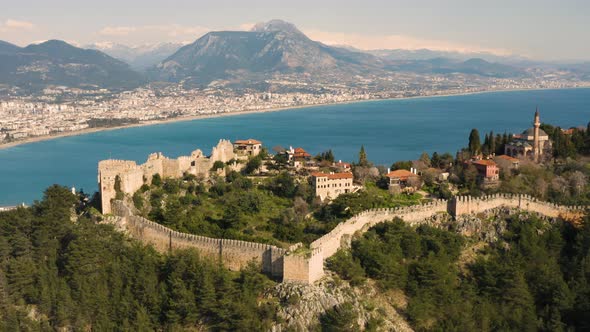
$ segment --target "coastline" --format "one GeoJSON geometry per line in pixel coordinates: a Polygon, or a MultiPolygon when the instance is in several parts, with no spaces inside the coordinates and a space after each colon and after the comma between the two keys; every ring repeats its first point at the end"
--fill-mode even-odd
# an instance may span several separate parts
{"type": "Polygon", "coordinates": [[[442,94],[393,98],[371,99],[344,101],[340,102],[301,105],[271,108],[256,110],[243,110],[231,112],[208,114],[149,121],[133,124],[110,127],[105,127],[89,128],[81,130],[61,133],[52,135],[38,136],[4,144],[0,144],[0,150],[8,149],[22,145],[31,144],[61,138],[73,136],[77,136],[106,131],[148,126],[180,122],[192,121],[201,119],[216,118],[239,115],[276,112],[307,108],[337,105],[342,105],[358,103],[379,101],[398,100],[405,100],[444,97],[463,96],[489,93],[504,92],[533,91],[552,90],[589,89],[590,85],[585,87],[552,88],[514,89],[508,89],[490,90],[460,93],[442,94]]]}

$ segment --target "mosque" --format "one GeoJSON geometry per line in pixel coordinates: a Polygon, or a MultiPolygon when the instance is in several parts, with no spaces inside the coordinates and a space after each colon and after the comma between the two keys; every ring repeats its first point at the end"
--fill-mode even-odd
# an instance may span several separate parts
{"type": "Polygon", "coordinates": [[[505,145],[505,154],[512,157],[519,158],[524,158],[539,162],[543,160],[547,156],[551,156],[552,152],[552,144],[547,133],[540,128],[541,123],[538,109],[537,108],[534,118],[533,127],[529,128],[522,132],[522,134],[513,136],[513,140],[505,145]]]}

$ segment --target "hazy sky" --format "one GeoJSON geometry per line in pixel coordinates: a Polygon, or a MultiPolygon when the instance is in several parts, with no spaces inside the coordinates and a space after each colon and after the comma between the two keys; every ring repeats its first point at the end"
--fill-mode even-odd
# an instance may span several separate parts
{"type": "Polygon", "coordinates": [[[132,45],[168,41],[191,42],[208,31],[224,29],[246,29],[254,23],[277,18],[292,22],[313,39],[333,44],[346,44],[364,49],[393,48],[427,48],[443,50],[474,51],[483,50],[498,53],[510,53],[548,60],[590,59],[590,0],[407,0],[289,0],[244,0],[240,1],[218,0],[168,0],[164,1],[144,0],[1,0],[0,21],[0,39],[21,45],[48,39],[61,39],[83,45],[92,42],[116,42],[132,45]]]}

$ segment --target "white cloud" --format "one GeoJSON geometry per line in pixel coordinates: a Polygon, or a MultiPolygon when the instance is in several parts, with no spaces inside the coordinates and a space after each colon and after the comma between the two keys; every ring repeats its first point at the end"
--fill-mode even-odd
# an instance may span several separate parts
{"type": "MultiPolygon", "coordinates": [[[[332,32],[314,29],[305,29],[302,31],[312,39],[331,45],[347,45],[363,50],[388,49],[405,49],[409,50],[424,49],[461,52],[486,52],[498,55],[508,55],[513,53],[504,49],[489,48],[444,40],[436,40],[403,35],[390,34],[372,35],[349,33],[332,32]]],[[[162,25],[124,26],[106,26],[97,33],[101,36],[108,37],[114,41],[130,45],[139,45],[143,43],[176,42],[190,43],[208,32],[221,29],[214,29],[202,26],[189,26],[177,24],[166,24],[162,25]]],[[[250,30],[256,24],[247,22],[236,26],[224,27],[230,30],[237,30],[246,31],[250,30]]]]}
{"type": "Polygon", "coordinates": [[[1,23],[0,24],[0,31],[5,32],[21,30],[25,30],[28,31],[33,30],[36,26],[32,23],[27,21],[23,21],[12,19],[8,19],[1,23]]]}
{"type": "Polygon", "coordinates": [[[210,29],[202,26],[185,26],[177,24],[169,24],[165,25],[156,25],[134,26],[106,26],[97,33],[102,36],[121,37],[127,36],[132,37],[136,37],[139,39],[144,39],[149,36],[156,37],[160,37],[164,36],[174,38],[198,37],[203,34],[210,31],[210,29]]]}
{"type": "Polygon", "coordinates": [[[426,39],[402,35],[367,35],[351,33],[346,33],[330,32],[314,29],[302,31],[310,38],[331,45],[346,45],[355,47],[362,50],[389,49],[409,49],[407,50],[428,49],[442,51],[453,51],[465,53],[470,52],[486,52],[498,55],[507,55],[513,53],[508,50],[482,47],[475,45],[468,45],[451,41],[426,39]]]}
{"type": "Polygon", "coordinates": [[[252,29],[256,24],[257,23],[244,23],[239,25],[239,30],[248,31],[252,29]]]}
{"type": "Polygon", "coordinates": [[[137,28],[133,27],[117,26],[119,27],[106,27],[99,31],[100,36],[101,35],[108,36],[125,36],[135,31],[137,31],[137,28]]]}

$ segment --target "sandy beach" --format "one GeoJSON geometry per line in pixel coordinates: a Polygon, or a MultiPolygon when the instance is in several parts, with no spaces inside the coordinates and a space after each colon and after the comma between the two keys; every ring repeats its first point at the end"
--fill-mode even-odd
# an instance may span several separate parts
{"type": "MultiPolygon", "coordinates": [[[[373,99],[357,100],[341,102],[320,104],[312,104],[273,108],[257,110],[245,110],[230,112],[182,117],[159,120],[147,121],[135,124],[111,127],[88,128],[83,130],[67,132],[57,134],[33,137],[8,143],[0,144],[0,150],[6,149],[22,145],[28,144],[65,137],[83,135],[98,132],[162,124],[211,118],[216,118],[230,116],[249,114],[263,113],[285,111],[304,108],[349,104],[375,101],[396,100],[403,100],[424,98],[443,97],[471,95],[478,94],[500,92],[530,91],[541,90],[558,90],[554,88],[520,89],[498,90],[491,90],[461,93],[451,94],[444,94],[404,97],[395,98],[373,99]]],[[[576,87],[571,88],[562,88],[565,89],[575,89],[576,87]]],[[[580,88],[590,88],[588,87],[577,87],[580,88]]]]}

